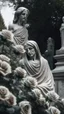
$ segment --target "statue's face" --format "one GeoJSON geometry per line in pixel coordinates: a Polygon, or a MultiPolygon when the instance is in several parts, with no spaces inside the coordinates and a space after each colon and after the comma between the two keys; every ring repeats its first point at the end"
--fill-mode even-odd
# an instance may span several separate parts
{"type": "Polygon", "coordinates": [[[27,11],[25,10],[21,13],[20,18],[20,19],[23,23],[24,22],[27,20],[27,11]]]}
{"type": "Polygon", "coordinates": [[[36,53],[35,54],[35,49],[31,46],[26,46],[26,49],[25,47],[27,55],[31,58],[35,58],[34,57],[36,53]]]}

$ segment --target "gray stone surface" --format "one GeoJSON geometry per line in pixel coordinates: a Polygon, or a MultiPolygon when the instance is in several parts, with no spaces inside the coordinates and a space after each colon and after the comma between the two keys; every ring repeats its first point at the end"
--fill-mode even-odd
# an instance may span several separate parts
{"type": "Polygon", "coordinates": [[[55,63],[56,66],[54,70],[52,70],[52,72],[54,76],[55,81],[56,91],[60,96],[60,97],[64,97],[64,17],[62,18],[63,20],[63,24],[62,22],[60,30],[61,38],[61,48],[60,49],[56,51],[56,55],[54,57],[57,61],[57,63],[55,63]]]}
{"type": "Polygon", "coordinates": [[[58,84],[58,92],[59,94],[63,99],[64,95],[64,80],[61,81],[61,79],[58,84]]]}

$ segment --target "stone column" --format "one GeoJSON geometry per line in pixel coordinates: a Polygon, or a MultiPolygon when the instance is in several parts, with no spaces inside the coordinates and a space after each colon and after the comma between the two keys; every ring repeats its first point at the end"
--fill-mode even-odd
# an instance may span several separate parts
{"type": "Polygon", "coordinates": [[[62,18],[63,22],[61,25],[60,31],[61,37],[61,48],[60,49],[56,51],[56,55],[54,57],[57,61],[56,65],[55,63],[56,67],[52,72],[55,80],[56,92],[62,97],[64,97],[64,17],[62,18]]]}

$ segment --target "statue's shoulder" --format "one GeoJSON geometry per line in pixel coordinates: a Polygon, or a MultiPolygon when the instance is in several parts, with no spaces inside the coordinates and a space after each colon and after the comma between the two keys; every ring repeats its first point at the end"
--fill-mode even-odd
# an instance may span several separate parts
{"type": "Polygon", "coordinates": [[[42,55],[41,60],[44,64],[48,64],[48,62],[42,55]]]}
{"type": "Polygon", "coordinates": [[[15,30],[22,29],[24,27],[17,25],[19,24],[10,24],[8,27],[9,30],[15,30]]]}

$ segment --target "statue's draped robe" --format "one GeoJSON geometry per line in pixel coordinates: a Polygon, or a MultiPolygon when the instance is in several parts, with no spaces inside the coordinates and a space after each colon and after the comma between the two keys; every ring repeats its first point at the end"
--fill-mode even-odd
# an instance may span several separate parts
{"type": "Polygon", "coordinates": [[[35,61],[31,60],[29,62],[27,58],[26,58],[22,61],[24,61],[23,64],[24,62],[24,67],[27,72],[27,75],[31,76],[36,78],[38,83],[37,88],[42,92],[43,96],[46,96],[46,93],[49,91],[54,91],[54,81],[53,76],[48,64],[47,60],[45,59],[41,56],[40,58],[40,62],[39,60],[33,60],[35,61]]]}
{"type": "Polygon", "coordinates": [[[17,45],[23,45],[27,42],[28,38],[28,29],[27,31],[26,27],[22,27],[21,25],[21,27],[14,29],[13,33],[14,35],[13,39],[14,37],[14,44],[17,45]]]}

